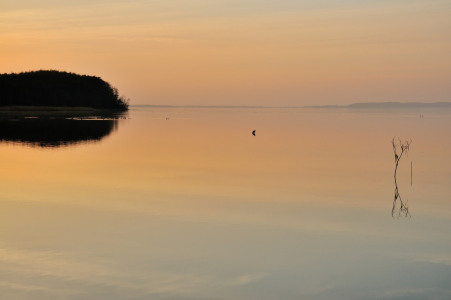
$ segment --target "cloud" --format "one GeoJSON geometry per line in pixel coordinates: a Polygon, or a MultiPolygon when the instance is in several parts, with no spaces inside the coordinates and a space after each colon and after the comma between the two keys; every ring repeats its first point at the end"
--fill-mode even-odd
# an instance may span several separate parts
{"type": "Polygon", "coordinates": [[[258,273],[253,273],[241,275],[239,276],[225,281],[224,285],[229,286],[242,286],[250,284],[261,280],[269,275],[269,273],[263,272],[256,272],[258,273]]]}

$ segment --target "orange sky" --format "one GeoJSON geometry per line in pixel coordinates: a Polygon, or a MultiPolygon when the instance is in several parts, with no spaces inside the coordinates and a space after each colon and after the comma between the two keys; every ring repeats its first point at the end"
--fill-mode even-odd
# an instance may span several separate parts
{"type": "Polygon", "coordinates": [[[41,69],[54,69],[99,76],[114,85],[135,104],[200,105],[259,105],[278,106],[282,105],[343,104],[374,101],[449,101],[451,76],[451,2],[447,0],[410,1],[400,0],[385,1],[325,0],[312,1],[224,0],[163,0],[109,1],[3,0],[0,9],[0,72],[5,73],[41,69]]]}

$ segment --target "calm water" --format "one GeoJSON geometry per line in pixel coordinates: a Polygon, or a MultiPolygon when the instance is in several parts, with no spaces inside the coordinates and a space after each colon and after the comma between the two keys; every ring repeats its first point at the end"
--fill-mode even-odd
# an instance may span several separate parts
{"type": "Polygon", "coordinates": [[[133,107],[127,119],[107,124],[103,132],[77,143],[41,144],[2,132],[0,147],[0,299],[28,300],[77,299],[364,299],[451,299],[451,138],[451,112],[443,111],[401,112],[291,109],[163,108],[133,107]],[[394,195],[394,156],[391,141],[394,136],[412,140],[410,151],[400,160],[397,177],[398,190],[409,209],[410,216],[392,214],[394,195]]]}

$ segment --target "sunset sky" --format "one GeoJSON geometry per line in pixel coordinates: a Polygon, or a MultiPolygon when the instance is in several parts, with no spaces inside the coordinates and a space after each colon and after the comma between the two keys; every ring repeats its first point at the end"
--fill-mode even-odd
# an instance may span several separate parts
{"type": "Polygon", "coordinates": [[[233,0],[47,0],[2,0],[0,6],[0,73],[5,73],[44,69],[54,69],[99,76],[118,88],[120,93],[131,99],[131,104],[181,105],[240,105],[295,106],[387,101],[451,101],[451,1],[447,0],[233,0]]]}

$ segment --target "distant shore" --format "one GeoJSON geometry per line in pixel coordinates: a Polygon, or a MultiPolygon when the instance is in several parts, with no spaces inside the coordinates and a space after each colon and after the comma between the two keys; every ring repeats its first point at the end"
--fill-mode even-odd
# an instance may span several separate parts
{"type": "Polygon", "coordinates": [[[451,108],[451,102],[429,102],[431,103],[425,102],[369,102],[367,103],[355,103],[347,105],[330,105],[308,106],[303,106],[302,108],[327,109],[413,109],[436,108],[451,108]]]}
{"type": "Polygon", "coordinates": [[[166,105],[144,104],[131,105],[132,109],[134,107],[165,108],[206,108],[231,109],[235,108],[242,109],[286,109],[290,108],[297,109],[395,109],[430,108],[451,108],[451,102],[377,102],[369,102],[367,103],[354,103],[347,105],[321,105],[299,106],[249,106],[227,105],[166,105]]]}

